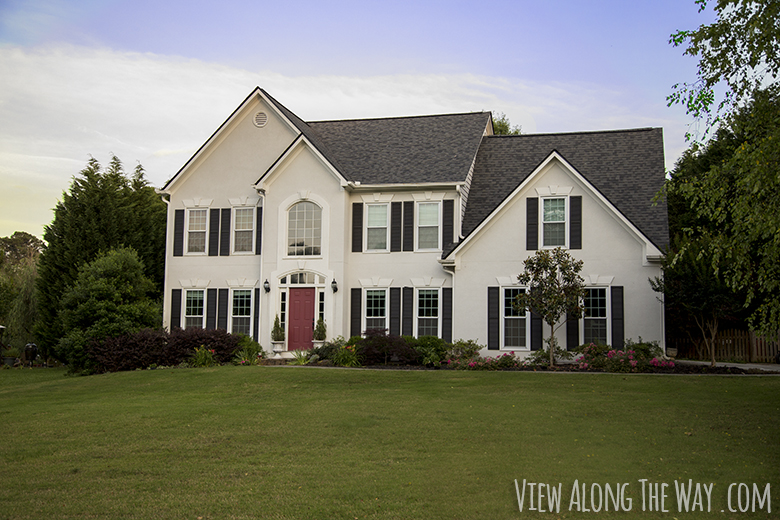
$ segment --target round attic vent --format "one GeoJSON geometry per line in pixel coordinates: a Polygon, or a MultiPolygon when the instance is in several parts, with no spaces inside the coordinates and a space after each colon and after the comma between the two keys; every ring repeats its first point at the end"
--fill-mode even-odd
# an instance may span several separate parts
{"type": "Polygon", "coordinates": [[[267,122],[268,118],[267,119],[267,114],[263,112],[258,112],[254,117],[254,125],[259,128],[265,126],[267,122]]]}

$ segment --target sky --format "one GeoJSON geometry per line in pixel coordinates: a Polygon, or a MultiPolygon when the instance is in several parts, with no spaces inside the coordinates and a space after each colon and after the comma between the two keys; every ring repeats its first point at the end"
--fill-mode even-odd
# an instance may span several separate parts
{"type": "Polygon", "coordinates": [[[43,237],[44,227],[53,220],[53,209],[91,156],[105,166],[115,154],[131,172],[140,162],[151,185],[162,187],[257,85],[263,88],[305,121],[487,111],[504,113],[524,134],[652,127],[663,127],[667,170],[687,147],[684,136],[692,120],[681,106],[667,107],[666,98],[675,83],[695,80],[697,61],[668,43],[671,32],[713,22],[712,11],[699,12],[694,0],[544,0],[444,1],[298,0],[294,2],[255,0],[0,0],[0,237],[22,230],[43,237]]]}

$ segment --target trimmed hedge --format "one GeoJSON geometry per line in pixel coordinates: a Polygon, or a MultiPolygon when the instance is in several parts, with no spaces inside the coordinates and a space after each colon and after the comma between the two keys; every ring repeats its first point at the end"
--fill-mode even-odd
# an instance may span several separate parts
{"type": "Polygon", "coordinates": [[[133,334],[112,338],[107,338],[100,342],[94,342],[88,346],[88,354],[97,366],[97,372],[113,372],[148,368],[152,365],[167,366],[175,366],[187,361],[196,349],[201,346],[214,351],[214,358],[220,363],[229,363],[239,349],[240,335],[233,335],[221,329],[209,330],[196,328],[184,329],[177,328],[169,333],[160,329],[145,329],[133,334]]]}

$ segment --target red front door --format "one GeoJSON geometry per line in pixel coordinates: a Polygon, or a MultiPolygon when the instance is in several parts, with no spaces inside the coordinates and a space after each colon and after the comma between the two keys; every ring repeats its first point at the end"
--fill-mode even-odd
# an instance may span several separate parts
{"type": "Polygon", "coordinates": [[[289,336],[288,345],[288,350],[309,350],[312,346],[312,342],[314,322],[315,302],[315,288],[292,288],[289,290],[290,298],[290,317],[288,329],[289,336]]]}

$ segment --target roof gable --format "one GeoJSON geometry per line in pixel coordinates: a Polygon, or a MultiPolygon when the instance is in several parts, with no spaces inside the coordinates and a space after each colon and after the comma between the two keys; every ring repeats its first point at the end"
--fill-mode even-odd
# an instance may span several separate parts
{"type": "Polygon", "coordinates": [[[310,122],[309,126],[320,137],[321,142],[328,151],[328,157],[333,157],[343,175],[350,181],[358,181],[362,184],[397,184],[450,183],[465,182],[468,173],[490,120],[490,112],[374,119],[310,122]]]}
{"type": "Polygon", "coordinates": [[[562,134],[536,134],[512,136],[490,136],[483,138],[476,160],[461,232],[466,238],[549,157],[552,152],[556,152],[599,193],[660,250],[668,243],[668,224],[665,200],[653,203],[654,196],[661,190],[665,178],[662,129],[658,128],[562,134]]]}

